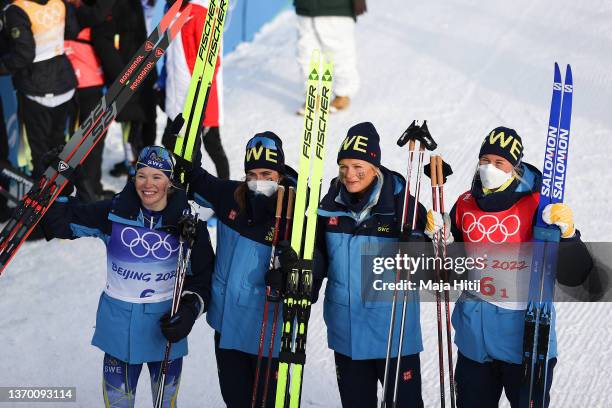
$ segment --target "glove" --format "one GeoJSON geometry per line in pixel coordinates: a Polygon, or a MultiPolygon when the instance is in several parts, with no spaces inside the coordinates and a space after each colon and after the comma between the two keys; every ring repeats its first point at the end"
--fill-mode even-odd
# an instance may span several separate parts
{"type": "Polygon", "coordinates": [[[298,257],[296,253],[290,245],[289,241],[281,241],[276,247],[278,265],[271,269],[266,273],[265,280],[266,285],[270,287],[272,292],[283,293],[284,289],[285,289],[287,276],[296,265],[298,261],[298,257]]]}
{"type": "Polygon", "coordinates": [[[177,225],[180,237],[182,237],[192,248],[197,236],[197,217],[188,212],[188,214],[184,214],[178,219],[177,225]]]}
{"type": "Polygon", "coordinates": [[[556,225],[561,229],[561,238],[572,238],[575,234],[575,230],[573,216],[573,212],[571,208],[565,204],[561,203],[556,203],[554,204],[550,204],[545,207],[542,214],[542,218],[544,222],[550,225],[556,225]]]}
{"type": "Polygon", "coordinates": [[[165,314],[160,320],[160,325],[162,333],[166,339],[172,343],[176,343],[186,337],[190,332],[199,314],[200,308],[200,301],[197,295],[190,293],[182,296],[180,305],[177,312],[174,316],[170,317],[170,313],[165,314]]]}
{"type": "Polygon", "coordinates": [[[438,236],[442,235],[442,231],[445,231],[445,243],[449,244],[455,241],[451,233],[451,223],[450,216],[446,213],[442,214],[436,211],[429,210],[427,214],[427,220],[424,233],[433,241],[434,241],[436,237],[436,233],[440,232],[438,236]]]}
{"type": "MultiPolygon", "coordinates": [[[[63,149],[65,145],[64,144],[60,144],[46,152],[41,159],[41,163],[44,168],[57,164],[58,158],[63,149]]],[[[79,176],[79,172],[80,166],[77,166],[68,179],[70,180],[67,184],[63,189],[61,193],[62,196],[70,196],[74,191],[74,180],[79,176]]]]}
{"type": "Polygon", "coordinates": [[[367,11],[366,0],[353,0],[353,12],[355,17],[356,17],[363,14],[367,11]]]}

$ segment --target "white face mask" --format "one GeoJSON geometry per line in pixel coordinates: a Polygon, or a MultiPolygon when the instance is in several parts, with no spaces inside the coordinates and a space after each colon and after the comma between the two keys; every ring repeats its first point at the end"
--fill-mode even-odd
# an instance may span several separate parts
{"type": "Polygon", "coordinates": [[[479,165],[479,171],[480,179],[484,188],[491,189],[496,189],[503,185],[507,181],[512,177],[512,172],[507,173],[499,169],[492,164],[488,164],[484,165],[479,165]]]}
{"type": "Polygon", "coordinates": [[[248,188],[257,194],[262,194],[268,197],[272,196],[276,192],[278,188],[278,182],[271,180],[253,180],[251,181],[247,181],[248,188]]]}

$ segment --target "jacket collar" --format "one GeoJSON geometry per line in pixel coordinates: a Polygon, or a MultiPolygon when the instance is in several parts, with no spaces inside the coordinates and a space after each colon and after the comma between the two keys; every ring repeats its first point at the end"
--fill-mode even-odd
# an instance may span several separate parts
{"type": "MultiPolygon", "coordinates": [[[[141,226],[145,225],[140,199],[137,194],[133,181],[128,181],[123,190],[113,198],[109,215],[110,220],[132,225],[141,226]]],[[[155,224],[155,228],[174,227],[178,224],[178,221],[187,205],[187,197],[184,190],[175,188],[173,192],[168,197],[168,203],[165,209],[156,213],[160,218],[155,224]]]]}

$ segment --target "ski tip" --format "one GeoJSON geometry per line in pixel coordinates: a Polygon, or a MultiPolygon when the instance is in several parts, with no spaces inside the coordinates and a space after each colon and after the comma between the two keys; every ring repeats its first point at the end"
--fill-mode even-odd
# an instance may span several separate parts
{"type": "Polygon", "coordinates": [[[168,10],[161,20],[159,26],[162,32],[166,31],[170,24],[173,20],[175,16],[178,12],[179,11],[183,1],[181,0],[177,0],[168,10]]]}
{"type": "Polygon", "coordinates": [[[170,40],[174,39],[188,19],[189,18],[192,5],[188,4],[181,13],[172,26],[170,30],[170,40]]]}
{"type": "Polygon", "coordinates": [[[565,82],[568,83],[573,83],[572,71],[571,66],[570,64],[567,64],[566,69],[565,82]]]}
{"type": "Polygon", "coordinates": [[[311,57],[311,64],[319,62],[321,57],[321,53],[320,49],[316,48],[312,50],[311,57]]]}
{"type": "Polygon", "coordinates": [[[555,68],[554,77],[554,81],[560,83],[561,81],[561,72],[559,66],[557,62],[555,62],[554,70],[555,68]]]}

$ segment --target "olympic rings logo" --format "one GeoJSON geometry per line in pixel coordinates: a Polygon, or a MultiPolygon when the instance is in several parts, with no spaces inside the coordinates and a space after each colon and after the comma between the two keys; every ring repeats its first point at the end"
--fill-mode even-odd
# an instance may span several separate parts
{"type": "Polygon", "coordinates": [[[132,255],[138,258],[144,258],[150,255],[159,260],[168,260],[172,254],[178,251],[180,244],[177,243],[176,247],[172,247],[172,243],[168,241],[172,236],[168,234],[163,238],[157,233],[152,231],[148,231],[141,235],[136,229],[129,227],[125,227],[121,233],[121,241],[130,251],[132,255]]]}
{"type": "Polygon", "coordinates": [[[505,243],[509,238],[517,234],[520,228],[520,218],[515,214],[508,215],[500,221],[495,215],[489,214],[483,214],[477,219],[475,215],[470,212],[465,212],[462,217],[462,229],[471,242],[480,242],[486,238],[486,242],[497,244],[505,243]]]}

